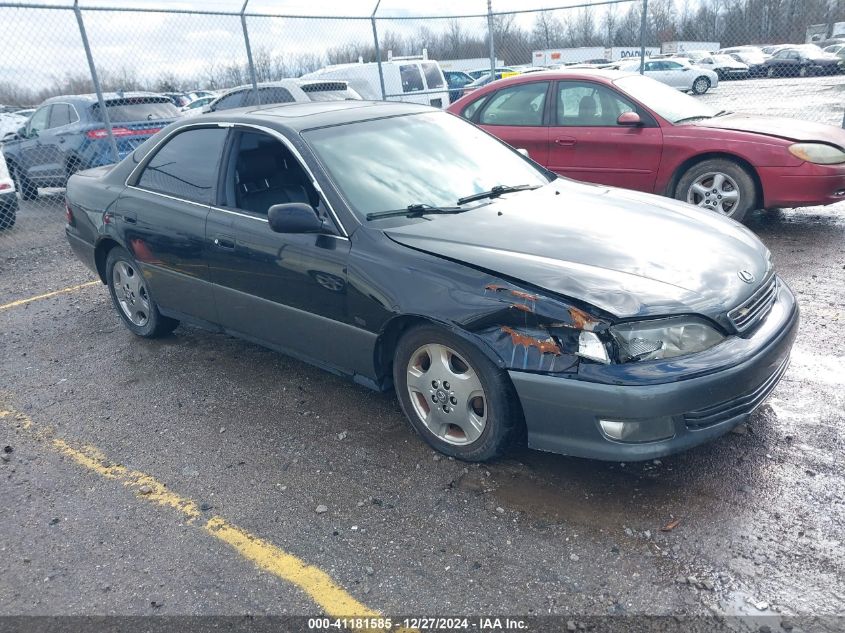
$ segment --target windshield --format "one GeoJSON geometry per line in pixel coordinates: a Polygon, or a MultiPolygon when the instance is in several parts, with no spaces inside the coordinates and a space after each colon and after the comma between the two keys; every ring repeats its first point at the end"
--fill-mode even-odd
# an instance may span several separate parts
{"type": "Polygon", "coordinates": [[[546,174],[513,150],[474,126],[451,114],[433,112],[421,114],[372,120],[307,131],[302,133],[354,211],[362,218],[369,213],[405,208],[410,205],[453,206],[462,197],[489,190],[498,185],[521,185],[542,186],[550,181],[546,174]]]}
{"type": "Polygon", "coordinates": [[[670,122],[675,123],[688,119],[713,117],[716,113],[714,109],[698,100],[667,85],[647,77],[636,75],[631,75],[619,79],[614,82],[619,88],[670,122]]]}

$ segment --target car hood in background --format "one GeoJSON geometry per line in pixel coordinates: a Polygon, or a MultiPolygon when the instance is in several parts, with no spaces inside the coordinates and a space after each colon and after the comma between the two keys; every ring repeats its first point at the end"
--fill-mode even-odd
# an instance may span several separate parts
{"type": "Polygon", "coordinates": [[[618,317],[697,313],[717,318],[750,296],[768,274],[768,250],[752,233],[740,225],[708,211],[657,196],[560,179],[542,189],[510,195],[481,208],[454,215],[440,216],[385,230],[389,238],[408,247],[461,262],[571,298],[581,300],[618,317]],[[757,280],[750,285],[740,280],[739,271],[751,272],[757,280]]]}
{"type": "Polygon", "coordinates": [[[831,125],[795,119],[750,115],[732,114],[694,122],[690,125],[755,133],[803,142],[820,142],[837,145],[845,151],[845,129],[831,125]]]}

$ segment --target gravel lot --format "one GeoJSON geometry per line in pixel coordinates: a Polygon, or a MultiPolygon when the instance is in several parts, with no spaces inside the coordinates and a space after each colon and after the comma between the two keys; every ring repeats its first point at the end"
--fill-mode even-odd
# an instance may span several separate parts
{"type": "MultiPolygon", "coordinates": [[[[87,469],[53,448],[57,437],[73,446],[94,445],[114,463],[148,474],[198,504],[204,517],[220,516],[325,572],[358,601],[384,614],[564,615],[573,617],[630,614],[708,615],[722,613],[760,616],[736,625],[790,630],[789,617],[808,630],[837,630],[829,623],[807,620],[808,616],[845,615],[845,495],[843,422],[845,412],[845,205],[754,214],[748,223],[773,252],[777,268],[799,297],[803,319],[790,370],[769,400],[742,429],[706,446],[656,462],[613,465],[522,450],[495,464],[477,466],[439,458],[408,428],[392,394],[377,394],[296,361],[239,340],[182,326],[161,342],[136,339],[121,324],[100,284],[0,310],[0,412],[0,446],[12,447],[0,463],[0,614],[316,614],[321,611],[306,594],[226,547],[174,509],[144,502],[144,493],[87,469]]],[[[36,204],[25,204],[16,230],[0,238],[0,305],[93,280],[64,241],[61,196],[43,197],[36,204]]],[[[776,81],[724,83],[709,99],[728,99],[746,83],[763,88],[776,81]]],[[[805,80],[823,85],[841,99],[844,77],[805,80]]]]}

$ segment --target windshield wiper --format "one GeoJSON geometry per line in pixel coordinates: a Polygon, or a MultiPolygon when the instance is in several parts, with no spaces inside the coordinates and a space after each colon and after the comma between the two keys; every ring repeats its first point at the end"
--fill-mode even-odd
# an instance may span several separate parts
{"type": "Polygon", "coordinates": [[[474,201],[490,198],[496,198],[504,194],[520,191],[538,189],[539,185],[523,185],[514,186],[502,185],[497,185],[487,191],[469,195],[458,199],[457,204],[462,205],[474,201]]]}
{"type": "Polygon", "coordinates": [[[389,210],[369,213],[366,216],[367,221],[371,220],[384,218],[405,216],[408,217],[419,217],[430,214],[455,214],[470,210],[457,206],[452,207],[444,206],[434,206],[420,203],[418,204],[412,204],[402,209],[389,210]]]}
{"type": "Polygon", "coordinates": [[[714,117],[718,117],[730,114],[733,112],[725,110],[722,110],[713,115],[714,117]]]}
{"type": "Polygon", "coordinates": [[[695,120],[704,119],[709,119],[714,117],[710,115],[698,115],[696,116],[692,116],[679,119],[673,122],[676,124],[695,120]]]}

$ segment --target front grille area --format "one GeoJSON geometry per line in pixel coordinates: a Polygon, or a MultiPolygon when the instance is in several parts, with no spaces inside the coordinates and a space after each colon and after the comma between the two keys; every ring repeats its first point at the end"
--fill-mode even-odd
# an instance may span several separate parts
{"type": "Polygon", "coordinates": [[[728,318],[739,333],[745,332],[761,321],[771,309],[777,297],[778,279],[773,274],[770,279],[765,283],[747,300],[735,308],[728,312],[728,318]]]}
{"type": "Polygon", "coordinates": [[[785,372],[788,365],[788,359],[786,359],[775,372],[753,391],[733,399],[705,408],[689,412],[684,415],[686,427],[691,430],[703,429],[725,421],[740,415],[749,414],[766,399],[773,390],[785,372]]]}

